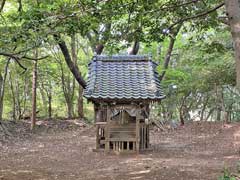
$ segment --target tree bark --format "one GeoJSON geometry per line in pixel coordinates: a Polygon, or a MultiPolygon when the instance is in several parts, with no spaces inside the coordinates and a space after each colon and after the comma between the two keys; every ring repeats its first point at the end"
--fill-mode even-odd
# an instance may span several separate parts
{"type": "MultiPolygon", "coordinates": [[[[33,68],[32,83],[32,109],[31,124],[31,130],[33,130],[36,124],[36,97],[37,81],[37,61],[34,61],[33,64],[33,68]]],[[[37,49],[35,53],[36,57],[38,56],[38,54],[37,49]]]]}
{"type": "Polygon", "coordinates": [[[235,52],[236,71],[236,85],[239,91],[240,89],[240,4],[239,0],[225,0],[225,5],[228,18],[230,26],[232,36],[234,44],[235,52]]]}

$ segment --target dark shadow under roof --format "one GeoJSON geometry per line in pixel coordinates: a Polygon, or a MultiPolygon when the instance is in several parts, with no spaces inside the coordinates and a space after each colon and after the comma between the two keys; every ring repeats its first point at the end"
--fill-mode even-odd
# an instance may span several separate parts
{"type": "Polygon", "coordinates": [[[156,63],[152,61],[150,56],[142,55],[116,55],[112,56],[98,55],[93,57],[92,61],[89,64],[89,70],[88,77],[87,86],[84,92],[84,96],[88,99],[93,101],[97,100],[120,101],[122,100],[127,101],[137,101],[142,100],[157,101],[162,99],[166,96],[164,96],[160,86],[159,76],[155,69],[157,65],[156,63]]]}

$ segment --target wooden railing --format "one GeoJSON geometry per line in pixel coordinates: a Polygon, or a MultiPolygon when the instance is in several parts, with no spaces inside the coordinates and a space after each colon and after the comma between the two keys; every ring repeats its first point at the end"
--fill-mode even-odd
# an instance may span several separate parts
{"type": "Polygon", "coordinates": [[[136,151],[136,139],[134,138],[124,139],[124,142],[123,140],[111,138],[110,141],[110,149],[114,151],[121,152],[127,152],[136,151]]]}
{"type": "Polygon", "coordinates": [[[106,150],[106,145],[108,145],[109,149],[110,150],[120,152],[128,152],[141,150],[145,150],[149,148],[149,126],[144,123],[139,123],[139,127],[138,125],[139,130],[137,132],[137,125],[135,130],[135,128],[131,126],[121,127],[122,126],[107,127],[107,122],[97,122],[96,125],[96,149],[101,149],[106,150]],[[108,139],[106,138],[107,136],[107,131],[109,134],[108,139]],[[115,135],[119,133],[119,136],[115,135]],[[137,139],[137,135],[138,133],[138,137],[137,139]]]}

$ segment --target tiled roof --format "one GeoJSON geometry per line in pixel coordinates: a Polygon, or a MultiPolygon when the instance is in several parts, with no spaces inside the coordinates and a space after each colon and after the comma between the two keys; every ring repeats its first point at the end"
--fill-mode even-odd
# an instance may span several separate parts
{"type": "Polygon", "coordinates": [[[130,101],[139,100],[151,100],[153,101],[162,99],[164,96],[161,89],[158,74],[155,69],[157,64],[151,60],[151,57],[142,55],[122,55],[110,56],[98,55],[93,57],[92,61],[89,64],[89,70],[88,77],[87,86],[84,92],[84,96],[89,99],[92,100],[100,99],[105,100],[132,100],[130,101]]]}

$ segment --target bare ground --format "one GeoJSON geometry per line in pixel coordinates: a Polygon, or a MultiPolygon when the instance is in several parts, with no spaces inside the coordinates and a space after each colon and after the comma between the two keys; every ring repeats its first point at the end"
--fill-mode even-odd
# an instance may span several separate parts
{"type": "Polygon", "coordinates": [[[224,125],[220,123],[208,123],[192,123],[188,124],[184,127],[180,127],[175,130],[161,132],[151,131],[151,143],[153,147],[153,151],[138,155],[134,154],[128,155],[116,155],[91,152],[95,146],[94,127],[76,128],[70,130],[64,131],[37,133],[28,138],[19,139],[13,143],[0,144],[0,180],[78,180],[108,180],[112,179],[121,180],[131,180],[135,179],[154,180],[217,180],[222,173],[224,166],[230,167],[233,172],[240,159],[240,124],[238,123],[228,125],[224,125]]]}

